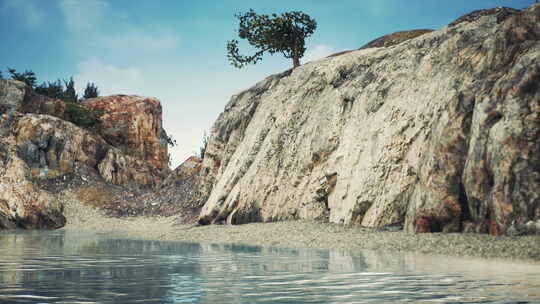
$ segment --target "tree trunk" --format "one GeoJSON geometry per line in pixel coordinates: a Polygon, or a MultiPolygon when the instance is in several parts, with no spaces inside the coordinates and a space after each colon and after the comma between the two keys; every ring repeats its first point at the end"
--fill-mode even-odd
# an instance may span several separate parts
{"type": "Polygon", "coordinates": [[[293,68],[300,66],[300,53],[299,48],[296,44],[293,48],[293,68]]]}
{"type": "Polygon", "coordinates": [[[293,68],[295,68],[299,66],[300,66],[300,59],[296,56],[294,57],[293,58],[293,68]]]}

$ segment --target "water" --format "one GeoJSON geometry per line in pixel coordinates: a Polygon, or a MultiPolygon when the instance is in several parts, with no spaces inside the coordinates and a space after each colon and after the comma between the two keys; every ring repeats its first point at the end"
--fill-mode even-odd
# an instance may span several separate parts
{"type": "Polygon", "coordinates": [[[327,250],[268,248],[239,245],[215,245],[119,239],[111,236],[59,231],[0,233],[0,303],[540,303],[540,266],[427,256],[412,254],[394,254],[372,251],[327,250]]]}

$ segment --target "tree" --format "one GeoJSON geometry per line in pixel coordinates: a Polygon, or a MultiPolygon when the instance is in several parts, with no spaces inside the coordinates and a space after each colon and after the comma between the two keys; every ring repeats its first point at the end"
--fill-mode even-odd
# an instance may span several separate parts
{"type": "Polygon", "coordinates": [[[233,66],[240,68],[250,63],[255,64],[262,59],[263,54],[266,52],[272,54],[280,52],[287,58],[292,58],[294,68],[300,66],[300,58],[305,54],[305,38],[309,37],[315,31],[317,24],[315,20],[305,13],[298,11],[287,12],[280,15],[274,14],[270,16],[266,15],[259,15],[252,9],[243,14],[236,14],[235,17],[239,19],[239,27],[238,32],[239,38],[247,40],[249,44],[260,50],[253,55],[249,56],[239,55],[238,40],[232,40],[227,43],[228,59],[233,66]]]}
{"type": "Polygon", "coordinates": [[[46,96],[51,98],[58,99],[62,99],[64,96],[64,88],[62,83],[60,79],[56,80],[58,81],[52,82],[44,82],[40,85],[35,88],[34,91],[38,94],[46,96]]]}
{"type": "Polygon", "coordinates": [[[97,86],[93,83],[88,82],[84,91],[83,99],[85,99],[94,98],[99,96],[99,91],[97,86]]]}
{"type": "Polygon", "coordinates": [[[66,102],[73,102],[73,103],[78,101],[78,95],[74,87],[74,82],[73,77],[70,77],[69,82],[68,80],[64,80],[65,89],[62,100],[66,102]]]}
{"type": "Polygon", "coordinates": [[[30,70],[25,70],[25,72],[23,73],[19,73],[15,70],[17,69],[8,68],[8,72],[10,73],[11,77],[11,79],[21,81],[25,83],[29,86],[33,88],[36,86],[37,80],[35,73],[30,70]]]}
{"type": "Polygon", "coordinates": [[[0,79],[4,79],[1,71],[0,72],[0,79]]]}

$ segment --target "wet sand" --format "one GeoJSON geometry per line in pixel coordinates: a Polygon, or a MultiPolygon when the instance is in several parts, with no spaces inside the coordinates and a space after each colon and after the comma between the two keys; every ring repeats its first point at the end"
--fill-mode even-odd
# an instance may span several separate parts
{"type": "Polygon", "coordinates": [[[294,221],[270,223],[256,223],[232,226],[228,225],[211,225],[207,226],[177,225],[175,217],[146,217],[114,218],[106,217],[98,210],[81,204],[75,201],[68,201],[65,206],[65,213],[68,221],[66,226],[61,229],[92,231],[123,237],[136,239],[209,243],[237,243],[264,246],[331,249],[362,249],[413,252],[460,257],[473,257],[527,262],[540,265],[540,236],[496,237],[480,234],[444,234],[440,233],[426,234],[409,234],[402,231],[394,232],[381,232],[359,227],[345,227],[337,224],[302,221],[294,221]]]}

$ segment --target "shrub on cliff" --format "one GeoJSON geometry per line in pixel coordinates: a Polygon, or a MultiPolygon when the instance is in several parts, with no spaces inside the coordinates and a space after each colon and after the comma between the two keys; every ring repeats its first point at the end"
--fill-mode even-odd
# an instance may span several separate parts
{"type": "Polygon", "coordinates": [[[29,86],[33,88],[35,88],[37,81],[37,80],[36,76],[34,72],[30,70],[26,70],[22,73],[17,73],[16,69],[8,68],[8,71],[11,76],[11,79],[21,81],[25,83],[29,86]]]}
{"type": "Polygon", "coordinates": [[[304,54],[306,50],[305,45],[305,38],[309,37],[315,31],[317,24],[315,20],[305,13],[297,11],[283,13],[280,17],[276,14],[269,15],[259,15],[252,9],[243,14],[237,14],[234,16],[240,20],[238,34],[241,39],[246,39],[248,43],[260,50],[252,56],[244,56],[239,54],[238,45],[238,40],[230,40],[227,45],[228,59],[233,66],[240,68],[250,63],[255,64],[262,59],[262,55],[266,52],[272,54],[280,52],[287,58],[292,58],[294,68],[300,66],[300,59],[304,54]]]}
{"type": "Polygon", "coordinates": [[[91,129],[98,126],[102,121],[98,118],[103,115],[105,111],[99,110],[92,110],[81,104],[73,102],[66,102],[66,119],[74,124],[84,128],[91,129]]]}

